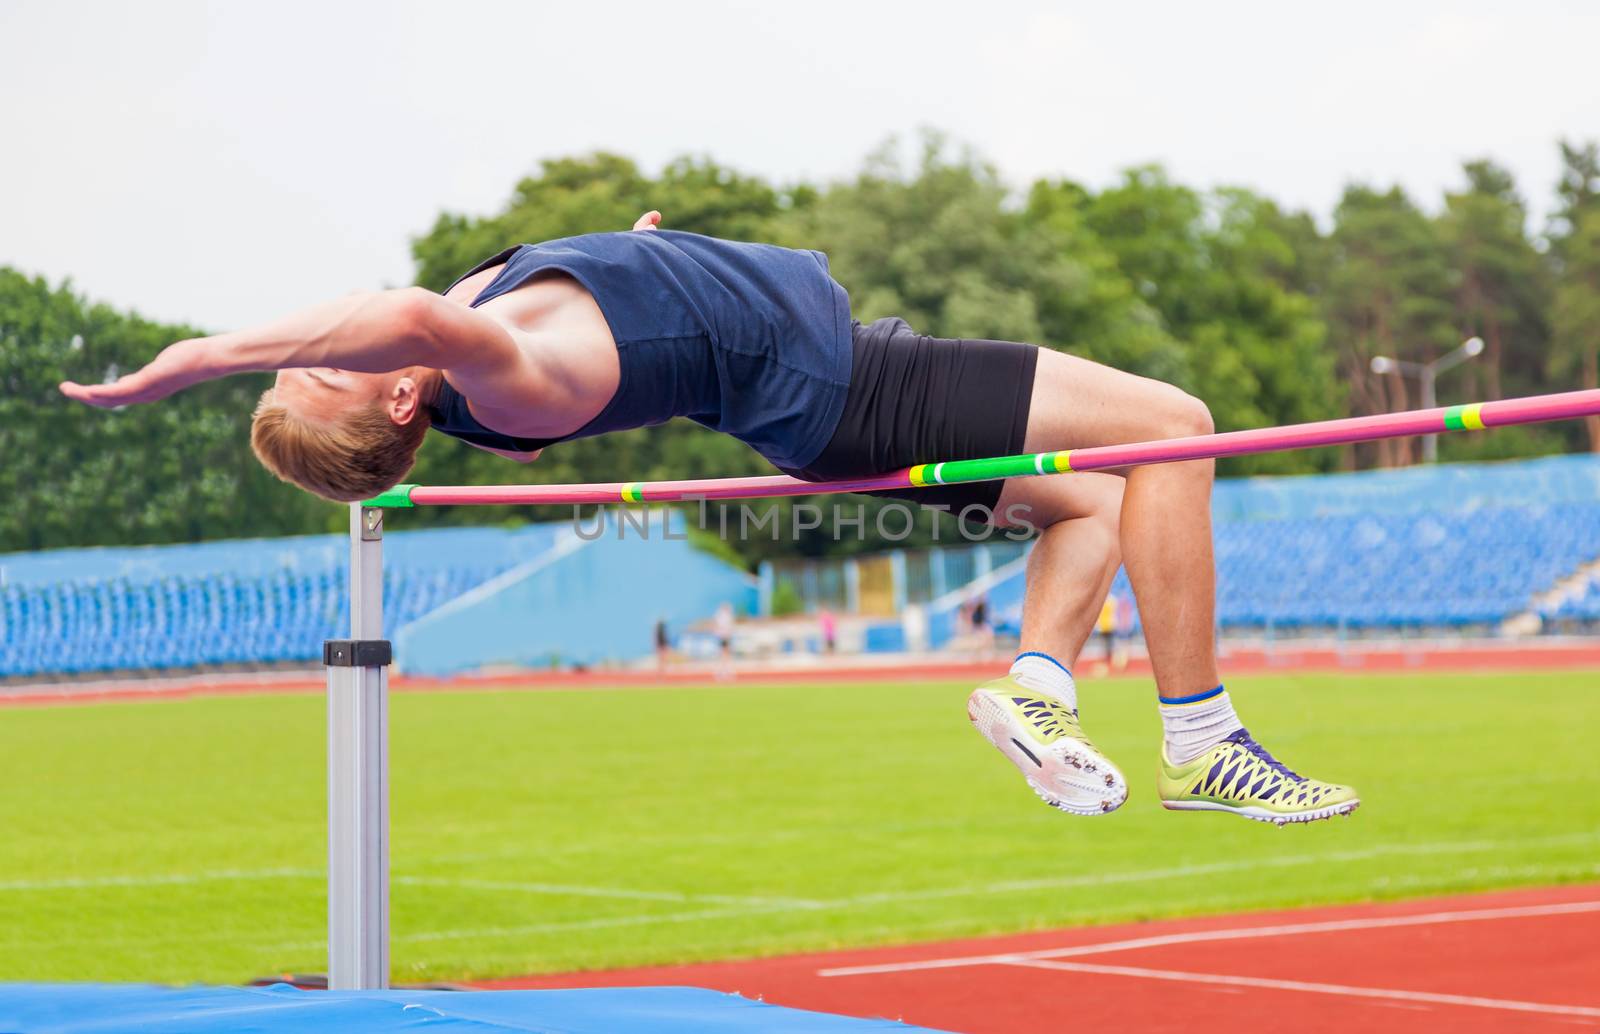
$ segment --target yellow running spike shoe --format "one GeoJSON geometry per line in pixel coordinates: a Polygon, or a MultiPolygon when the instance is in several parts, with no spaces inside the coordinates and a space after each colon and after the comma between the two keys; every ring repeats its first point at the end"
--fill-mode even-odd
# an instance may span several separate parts
{"type": "Polygon", "coordinates": [[[1163,748],[1158,783],[1159,796],[1165,809],[1221,811],[1281,826],[1350,814],[1360,803],[1356,791],[1348,786],[1317,781],[1298,775],[1272,756],[1242,728],[1188,763],[1180,765],[1170,762],[1163,748]]]}
{"type": "Polygon", "coordinates": [[[1021,771],[1034,792],[1050,806],[1075,815],[1097,816],[1115,810],[1127,799],[1127,783],[1121,772],[1093,745],[1081,729],[1076,712],[1057,699],[1025,687],[1010,675],[981,685],[969,696],[968,713],[975,728],[1021,771]]]}

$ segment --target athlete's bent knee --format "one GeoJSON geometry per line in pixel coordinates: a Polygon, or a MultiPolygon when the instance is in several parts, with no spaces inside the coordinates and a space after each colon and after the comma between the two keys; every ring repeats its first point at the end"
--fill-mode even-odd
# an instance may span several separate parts
{"type": "Polygon", "coordinates": [[[1107,480],[1102,496],[1097,505],[1088,516],[1099,526],[1107,531],[1114,541],[1120,536],[1120,519],[1125,485],[1121,479],[1107,480]]]}
{"type": "Polygon", "coordinates": [[[1208,406],[1202,400],[1175,388],[1172,397],[1163,410],[1163,423],[1169,436],[1182,437],[1213,434],[1216,428],[1208,406]]]}

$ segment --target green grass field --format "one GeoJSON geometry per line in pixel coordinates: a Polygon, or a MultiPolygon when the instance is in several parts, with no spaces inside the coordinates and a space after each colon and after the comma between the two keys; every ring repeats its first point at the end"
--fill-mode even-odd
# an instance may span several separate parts
{"type": "MultiPolygon", "coordinates": [[[[1359,786],[1365,802],[1353,818],[1283,830],[1226,816],[1163,813],[1152,797],[1157,721],[1147,681],[1093,682],[1082,691],[1088,730],[1129,773],[1133,795],[1118,814],[1076,819],[1046,809],[964,719],[965,685],[846,685],[593,691],[401,693],[392,700],[393,964],[397,980],[448,979],[767,954],[1111,921],[1583,880],[1600,876],[1600,805],[1592,750],[1600,706],[1593,674],[1298,676],[1234,680],[1229,686],[1255,733],[1295,766],[1359,786]]],[[[323,970],[324,730],[320,696],[275,695],[0,710],[0,977],[11,980],[235,981],[277,972],[323,970]]]]}

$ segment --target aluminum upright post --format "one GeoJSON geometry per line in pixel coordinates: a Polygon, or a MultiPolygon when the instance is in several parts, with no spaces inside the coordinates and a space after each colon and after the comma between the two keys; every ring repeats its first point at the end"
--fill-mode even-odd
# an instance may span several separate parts
{"type": "Polygon", "coordinates": [[[328,679],[328,987],[343,990],[379,989],[388,987],[389,969],[387,668],[391,658],[391,644],[383,638],[382,508],[351,504],[350,598],[351,639],[325,641],[324,656],[328,679]]]}
{"type": "MultiPolygon", "coordinates": [[[[1436,371],[1433,364],[1426,364],[1420,370],[1420,394],[1423,408],[1433,408],[1437,406],[1436,391],[1436,371]]],[[[1422,447],[1423,461],[1428,464],[1437,462],[1438,434],[1429,434],[1422,437],[1422,447]]]]}

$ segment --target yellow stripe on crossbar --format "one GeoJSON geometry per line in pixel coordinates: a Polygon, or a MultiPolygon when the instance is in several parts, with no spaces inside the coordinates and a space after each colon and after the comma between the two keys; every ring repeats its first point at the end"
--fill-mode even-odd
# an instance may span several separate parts
{"type": "Polygon", "coordinates": [[[622,501],[627,502],[637,502],[642,501],[642,487],[641,483],[628,483],[623,486],[621,493],[622,501]]]}
{"type": "Polygon", "coordinates": [[[1463,428],[1476,430],[1485,428],[1482,416],[1482,403],[1468,404],[1462,408],[1460,416],[1463,428]]]}
{"type": "Polygon", "coordinates": [[[1070,450],[1065,450],[1056,453],[1052,456],[1051,461],[1056,472],[1070,472],[1072,469],[1070,458],[1070,450]]]}
{"type": "Polygon", "coordinates": [[[912,486],[922,487],[931,483],[927,477],[928,464],[920,464],[912,467],[909,474],[909,480],[912,486]]]}

